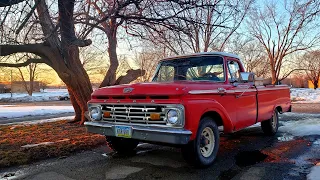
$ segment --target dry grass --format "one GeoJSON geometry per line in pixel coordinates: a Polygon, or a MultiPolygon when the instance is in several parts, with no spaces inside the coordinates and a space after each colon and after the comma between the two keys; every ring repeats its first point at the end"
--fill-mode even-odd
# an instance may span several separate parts
{"type": "Polygon", "coordinates": [[[75,124],[71,124],[66,121],[60,121],[54,122],[40,124],[26,125],[12,125],[6,126],[4,125],[0,126],[0,168],[5,167],[29,163],[38,160],[53,157],[62,157],[78,151],[91,149],[100,145],[105,144],[105,137],[100,135],[92,134],[86,132],[85,127],[75,124]],[[41,145],[30,147],[22,147],[26,145],[43,143],[45,142],[55,142],[45,145],[41,145]]]}

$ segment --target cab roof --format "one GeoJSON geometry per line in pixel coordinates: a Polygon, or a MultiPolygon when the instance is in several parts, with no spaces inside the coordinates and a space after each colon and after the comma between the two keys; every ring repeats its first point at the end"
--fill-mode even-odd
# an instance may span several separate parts
{"type": "Polygon", "coordinates": [[[200,52],[202,53],[197,53],[182,55],[175,56],[169,57],[166,58],[161,60],[161,61],[170,60],[184,58],[189,57],[204,56],[211,55],[215,55],[229,57],[235,58],[240,60],[240,57],[236,55],[231,53],[221,52],[200,52]]]}

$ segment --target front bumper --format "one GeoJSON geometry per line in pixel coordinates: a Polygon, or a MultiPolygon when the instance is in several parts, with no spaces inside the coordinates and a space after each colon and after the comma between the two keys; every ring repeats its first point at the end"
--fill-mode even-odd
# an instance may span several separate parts
{"type": "MultiPolygon", "coordinates": [[[[175,128],[166,128],[151,126],[131,125],[129,124],[125,126],[131,126],[132,128],[132,139],[142,140],[145,141],[156,142],[172,144],[180,144],[178,145],[186,144],[189,142],[192,132],[188,130],[175,128]]],[[[110,123],[106,122],[85,122],[86,127],[89,133],[90,132],[100,134],[108,136],[115,136],[115,124],[110,123]]]]}

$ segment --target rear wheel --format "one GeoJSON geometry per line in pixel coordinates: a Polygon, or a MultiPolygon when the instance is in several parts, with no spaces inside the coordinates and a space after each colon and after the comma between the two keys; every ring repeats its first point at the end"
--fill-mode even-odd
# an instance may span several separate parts
{"type": "Polygon", "coordinates": [[[216,158],[219,147],[219,131],[217,126],[213,119],[209,117],[204,117],[206,118],[201,119],[196,138],[194,140],[190,142],[182,148],[182,154],[186,161],[198,167],[204,167],[208,166],[212,164],[216,158]]]}
{"type": "Polygon", "coordinates": [[[134,139],[123,138],[115,137],[110,137],[106,136],[107,143],[109,147],[115,151],[120,154],[133,154],[135,152],[134,150],[137,146],[139,143],[139,141],[134,139]]]}
{"type": "Polygon", "coordinates": [[[261,123],[261,127],[263,131],[266,135],[275,135],[277,133],[279,125],[279,120],[278,113],[277,109],[275,109],[273,115],[269,120],[263,121],[261,123]]]}

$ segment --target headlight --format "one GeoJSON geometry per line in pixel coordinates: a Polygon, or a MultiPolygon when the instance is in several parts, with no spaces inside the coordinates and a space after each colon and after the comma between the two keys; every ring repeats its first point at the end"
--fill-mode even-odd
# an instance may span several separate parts
{"type": "Polygon", "coordinates": [[[177,123],[179,118],[179,114],[177,110],[172,109],[168,111],[167,114],[167,121],[171,124],[175,124],[177,123]]]}
{"type": "Polygon", "coordinates": [[[102,116],[101,108],[99,107],[91,107],[90,110],[90,116],[92,119],[98,121],[96,120],[101,120],[102,116]]]}

